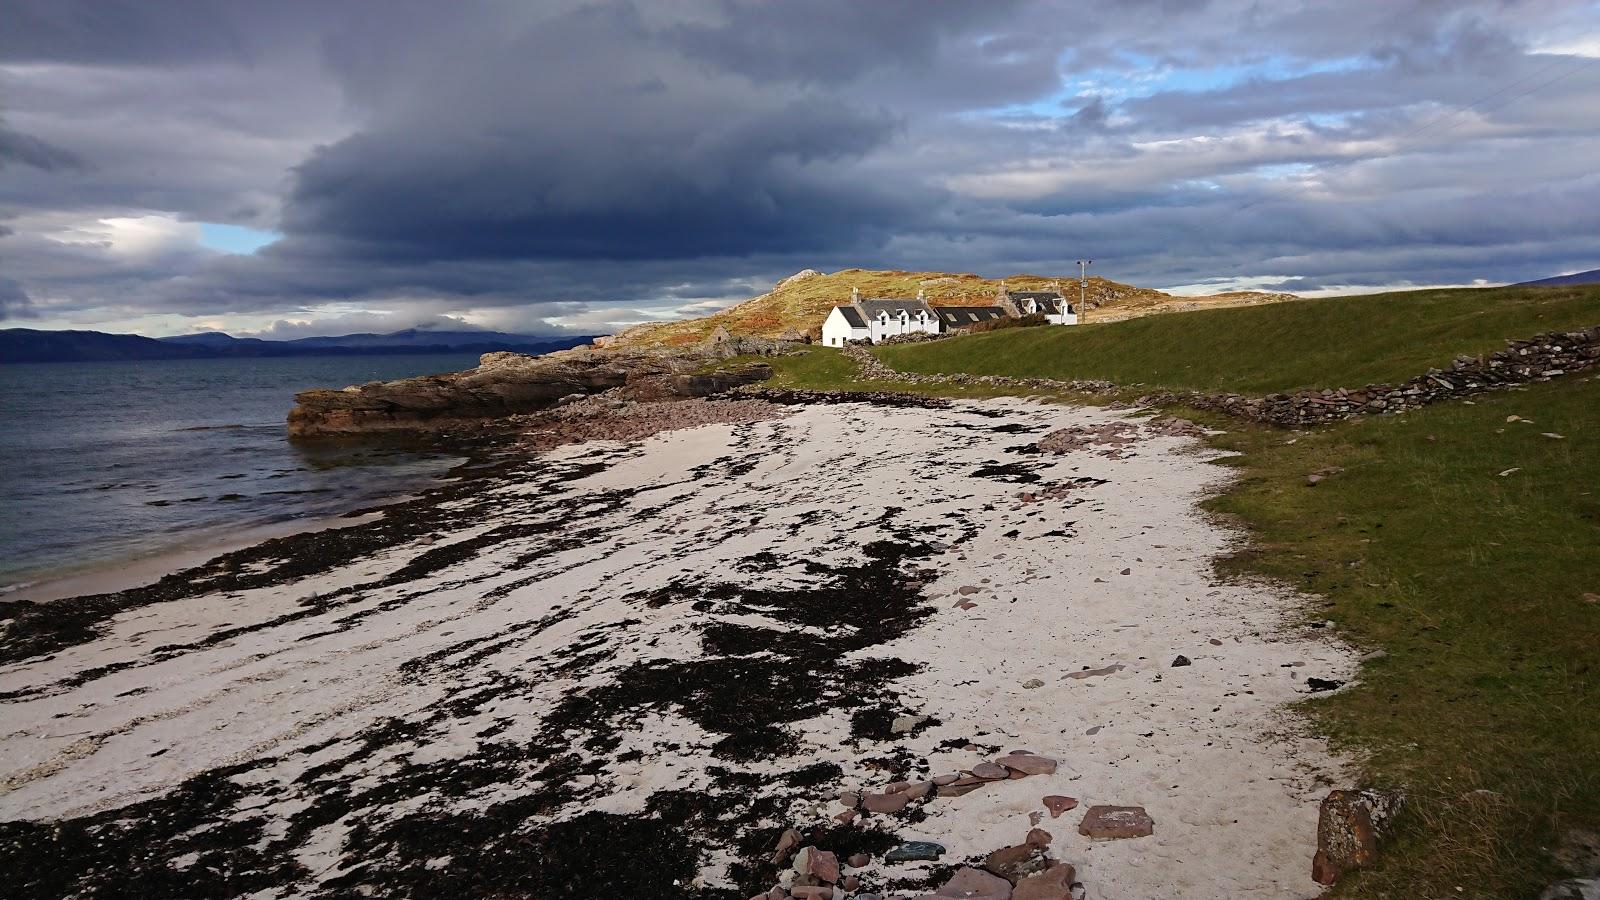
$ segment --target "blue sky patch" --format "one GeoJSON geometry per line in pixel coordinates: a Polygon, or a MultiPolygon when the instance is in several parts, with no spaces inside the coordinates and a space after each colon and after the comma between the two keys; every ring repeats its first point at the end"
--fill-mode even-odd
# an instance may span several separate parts
{"type": "Polygon", "coordinates": [[[277,240],[282,236],[278,233],[229,224],[202,222],[200,243],[205,247],[227,253],[242,255],[252,254],[262,247],[277,240]]]}

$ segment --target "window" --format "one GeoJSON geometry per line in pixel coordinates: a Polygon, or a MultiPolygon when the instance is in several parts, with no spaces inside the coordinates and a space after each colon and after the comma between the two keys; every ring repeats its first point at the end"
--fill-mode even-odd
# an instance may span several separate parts
{"type": "Polygon", "coordinates": [[[978,317],[976,313],[968,313],[969,320],[974,322],[978,322],[978,317]]]}

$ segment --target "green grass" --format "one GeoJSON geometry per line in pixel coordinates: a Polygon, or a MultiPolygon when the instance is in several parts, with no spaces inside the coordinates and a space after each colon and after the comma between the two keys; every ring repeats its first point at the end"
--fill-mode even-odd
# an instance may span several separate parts
{"type": "MultiPolygon", "coordinates": [[[[1018,395],[1017,388],[1000,385],[928,385],[899,380],[866,380],[858,378],[855,364],[838,349],[813,345],[796,354],[762,359],[774,367],[774,377],[761,386],[774,389],[870,391],[906,391],[931,396],[971,399],[1018,395]]],[[[1100,405],[1116,399],[1115,395],[1089,395],[1057,390],[1030,391],[1028,396],[1047,401],[1100,405]]]]}
{"type": "Polygon", "coordinates": [[[1367,418],[1313,431],[1292,433],[1195,414],[1229,431],[1213,441],[1242,455],[1227,461],[1241,470],[1241,483],[1209,505],[1247,525],[1252,548],[1225,562],[1224,568],[1274,577],[1320,596],[1308,619],[1333,619],[1344,638],[1387,655],[1366,663],[1355,688],[1305,706],[1336,747],[1367,756],[1374,783],[1405,786],[1411,800],[1399,833],[1374,869],[1347,878],[1336,896],[1365,898],[1530,897],[1561,875],[1548,852],[1564,827],[1600,828],[1600,605],[1583,597],[1600,591],[1600,379],[1590,375],[1428,408],[1398,417],[1367,418]],[[1311,488],[1306,475],[1333,464],[1346,470],[1311,488]],[[1505,422],[1513,413],[1535,423],[1505,422]]]}
{"type": "MultiPolygon", "coordinates": [[[[1292,432],[1191,411],[1185,414],[1226,430],[1211,441],[1238,454],[1223,461],[1239,470],[1239,482],[1207,504],[1248,530],[1247,548],[1219,563],[1225,573],[1275,578],[1307,593],[1306,622],[1333,621],[1340,637],[1373,652],[1350,689],[1305,702],[1304,711],[1335,748],[1363,762],[1360,783],[1402,787],[1410,803],[1374,868],[1347,875],[1332,896],[1352,898],[1530,898],[1565,873],[1552,851],[1566,829],[1600,830],[1600,483],[1600,376],[1591,373],[1381,417],[1292,432]],[[1311,488],[1305,476],[1331,465],[1344,470],[1311,488]]],[[[890,366],[904,370],[1072,378],[1250,393],[1402,381],[1460,354],[1498,349],[1506,338],[1600,324],[1600,287],[1426,291],[1172,315],[1078,329],[1028,329],[876,350],[890,366]]]]}
{"type": "Polygon", "coordinates": [[[1262,306],[1158,315],[1110,324],[1079,327],[1012,329],[930,343],[880,347],[874,350],[890,367],[907,372],[956,372],[1064,379],[1104,379],[1122,384],[1262,394],[1308,387],[1357,387],[1371,383],[1401,381],[1450,362],[1458,353],[1476,354],[1502,348],[1506,338],[1600,325],[1600,285],[1553,288],[1512,288],[1418,291],[1282,303],[1262,306]]]}

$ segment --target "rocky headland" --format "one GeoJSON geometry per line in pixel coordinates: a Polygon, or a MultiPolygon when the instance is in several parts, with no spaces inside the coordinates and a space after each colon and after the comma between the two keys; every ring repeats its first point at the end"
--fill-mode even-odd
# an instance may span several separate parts
{"type": "Polygon", "coordinates": [[[759,363],[707,371],[714,363],[736,356],[768,356],[788,352],[791,344],[750,338],[731,338],[687,351],[633,351],[584,347],[537,356],[502,351],[483,355],[477,367],[461,372],[301,392],[287,418],[291,438],[359,435],[384,432],[431,432],[472,422],[537,412],[603,392],[617,390],[624,399],[657,401],[708,396],[771,377],[771,367],[759,363]]]}

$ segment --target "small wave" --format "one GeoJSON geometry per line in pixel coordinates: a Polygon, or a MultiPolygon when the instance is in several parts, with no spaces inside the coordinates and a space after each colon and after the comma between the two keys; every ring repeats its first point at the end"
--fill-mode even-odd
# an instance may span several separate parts
{"type": "Polygon", "coordinates": [[[284,427],[281,423],[233,423],[235,424],[190,426],[173,429],[178,432],[219,431],[228,431],[254,429],[280,429],[284,427]]]}

